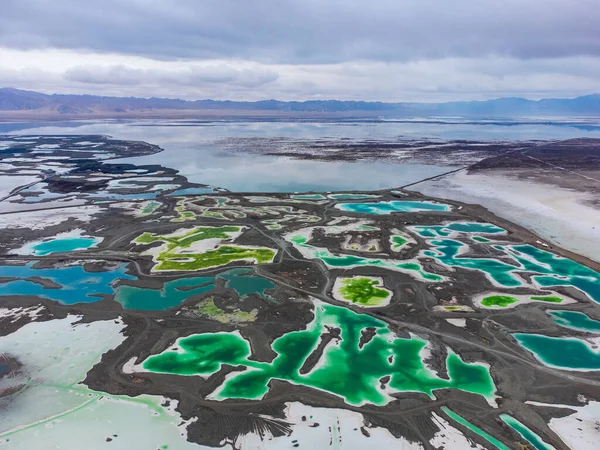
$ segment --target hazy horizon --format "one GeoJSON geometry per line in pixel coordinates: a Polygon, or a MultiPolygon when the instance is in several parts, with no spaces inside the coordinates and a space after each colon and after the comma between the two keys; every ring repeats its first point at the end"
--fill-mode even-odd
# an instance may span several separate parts
{"type": "Polygon", "coordinates": [[[123,98],[131,97],[148,100],[153,99],[181,100],[190,102],[201,101],[237,102],[244,103],[276,101],[277,102],[301,102],[320,101],[343,102],[386,103],[392,104],[397,103],[416,103],[431,104],[461,102],[483,102],[487,101],[517,99],[537,102],[544,100],[572,100],[581,97],[600,95],[600,91],[582,95],[577,95],[558,97],[550,97],[532,98],[524,96],[517,96],[491,97],[483,100],[479,99],[465,98],[460,100],[426,101],[405,102],[400,100],[394,102],[386,100],[362,100],[358,98],[345,99],[335,98],[306,99],[286,100],[279,98],[267,97],[254,100],[243,100],[232,98],[217,99],[206,97],[167,97],[152,95],[136,95],[128,96],[104,94],[94,94],[87,92],[74,94],[49,90],[35,89],[23,89],[12,86],[0,86],[0,90],[12,90],[33,92],[46,95],[94,95],[110,97],[123,98]]]}

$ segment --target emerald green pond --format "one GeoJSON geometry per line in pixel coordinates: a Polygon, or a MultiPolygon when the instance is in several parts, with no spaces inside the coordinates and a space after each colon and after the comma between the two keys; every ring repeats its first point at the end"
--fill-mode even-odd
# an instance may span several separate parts
{"type": "Polygon", "coordinates": [[[534,449],[539,450],[555,450],[555,447],[551,445],[546,443],[542,438],[522,423],[513,417],[507,414],[501,414],[500,417],[503,421],[517,432],[522,438],[526,440],[532,445],[534,449]]]}
{"type": "Polygon", "coordinates": [[[393,236],[392,235],[390,239],[391,243],[391,249],[395,251],[397,251],[402,248],[402,247],[408,243],[408,239],[402,236],[396,235],[393,236]]]}
{"type": "Polygon", "coordinates": [[[348,203],[337,204],[335,208],[345,211],[366,214],[385,215],[397,212],[413,212],[436,211],[450,211],[450,206],[445,204],[423,201],[391,201],[385,202],[348,203]]]}
{"type": "Polygon", "coordinates": [[[502,295],[496,295],[494,296],[489,296],[484,298],[481,302],[482,305],[488,307],[497,306],[503,308],[507,307],[514,303],[519,302],[515,297],[502,295]]]}
{"type": "Polygon", "coordinates": [[[579,331],[594,333],[600,333],[600,321],[592,319],[587,315],[582,312],[562,310],[560,311],[547,311],[555,323],[563,327],[579,331]]]}
{"type": "Polygon", "coordinates": [[[567,337],[553,337],[536,334],[516,333],[513,335],[520,345],[531,353],[537,360],[546,365],[552,367],[569,370],[590,371],[600,370],[600,352],[592,350],[586,342],[580,339],[567,337]]]}
{"type": "Polygon", "coordinates": [[[496,389],[487,366],[475,363],[466,363],[456,354],[450,350],[446,359],[448,378],[440,378],[424,364],[421,353],[427,344],[425,340],[415,337],[410,339],[398,338],[390,331],[385,323],[368,315],[358,314],[346,308],[318,303],[315,307],[315,318],[304,330],[288,333],[272,342],[272,349],[277,355],[272,362],[258,361],[252,355],[250,344],[238,332],[198,334],[179,339],[176,344],[180,351],[169,351],[149,357],[143,364],[144,370],[159,373],[209,376],[219,371],[223,364],[244,366],[247,370],[233,373],[209,396],[217,400],[234,399],[262,399],[269,389],[269,382],[273,379],[285,380],[291,383],[325,391],[339,396],[352,405],[372,404],[383,405],[394,399],[389,394],[396,392],[421,392],[435,399],[433,392],[438,389],[452,388],[481,395],[487,399],[493,399],[496,389]],[[342,328],[341,339],[338,345],[332,343],[327,346],[319,362],[306,373],[299,373],[306,360],[319,345],[321,334],[326,331],[326,326],[342,328]],[[360,349],[361,332],[367,328],[375,328],[375,336],[360,349]],[[380,379],[386,376],[391,377],[384,390],[381,386],[380,379]]]}

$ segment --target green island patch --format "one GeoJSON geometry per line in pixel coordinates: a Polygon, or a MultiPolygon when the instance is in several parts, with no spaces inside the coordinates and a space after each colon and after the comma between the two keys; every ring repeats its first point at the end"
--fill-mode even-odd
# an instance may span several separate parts
{"type": "Polygon", "coordinates": [[[214,297],[209,297],[199,302],[196,306],[197,311],[200,315],[208,317],[221,323],[229,323],[252,322],[256,321],[257,311],[255,310],[247,312],[236,309],[232,311],[227,311],[220,308],[214,303],[214,297]]]}
{"type": "Polygon", "coordinates": [[[408,239],[402,236],[396,235],[390,237],[391,247],[392,251],[398,251],[408,243],[408,239]]]}
{"type": "Polygon", "coordinates": [[[334,297],[339,300],[350,302],[357,305],[367,307],[376,307],[388,305],[393,293],[383,287],[383,283],[380,278],[372,277],[362,277],[338,278],[334,286],[334,297]]]}
{"type": "Polygon", "coordinates": [[[563,301],[564,300],[560,297],[554,296],[531,296],[530,299],[534,301],[538,301],[554,303],[562,303],[563,301]]]}
{"type": "Polygon", "coordinates": [[[497,295],[489,296],[482,299],[481,304],[487,307],[492,307],[496,306],[501,308],[505,308],[519,301],[517,298],[511,296],[497,295]]]}

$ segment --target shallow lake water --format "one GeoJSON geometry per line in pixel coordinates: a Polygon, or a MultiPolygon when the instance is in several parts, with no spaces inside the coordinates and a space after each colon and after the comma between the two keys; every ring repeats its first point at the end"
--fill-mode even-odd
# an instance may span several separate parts
{"type": "Polygon", "coordinates": [[[600,334],[600,321],[591,318],[586,314],[576,311],[559,310],[555,311],[546,311],[551,316],[552,320],[560,326],[574,330],[600,334]]]}
{"type": "Polygon", "coordinates": [[[600,137],[600,127],[572,124],[477,122],[456,121],[452,123],[401,121],[374,122],[362,121],[347,122],[187,121],[132,120],[128,121],[107,120],[39,123],[0,123],[0,133],[42,135],[104,134],[119,139],[141,140],[161,146],[165,151],[159,154],[119,161],[141,164],[162,164],[178,170],[192,182],[220,187],[239,192],[289,192],[363,190],[375,190],[397,187],[448,171],[448,166],[413,164],[399,164],[387,162],[333,162],[297,160],[279,156],[268,156],[228,151],[222,139],[264,139],[273,138],[296,139],[342,139],[379,140],[420,139],[466,139],[491,141],[537,139],[565,139],[575,137],[600,137]]]}

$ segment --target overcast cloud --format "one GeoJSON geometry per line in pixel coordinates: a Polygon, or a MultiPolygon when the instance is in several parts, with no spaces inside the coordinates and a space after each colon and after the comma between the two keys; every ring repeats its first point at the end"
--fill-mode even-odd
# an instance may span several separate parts
{"type": "Polygon", "coordinates": [[[2,0],[0,19],[0,85],[49,92],[149,96],[251,100],[265,98],[294,99],[330,98],[393,101],[427,101],[491,98],[514,95],[531,98],[578,95],[600,91],[600,14],[597,0],[168,0],[2,0]]]}

